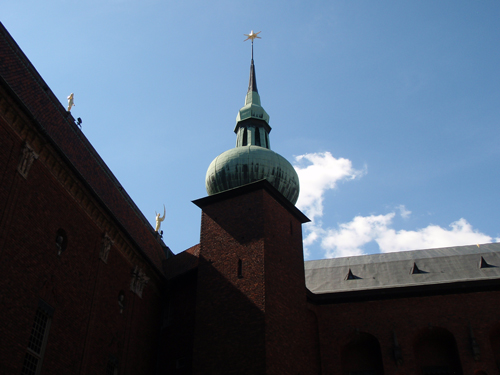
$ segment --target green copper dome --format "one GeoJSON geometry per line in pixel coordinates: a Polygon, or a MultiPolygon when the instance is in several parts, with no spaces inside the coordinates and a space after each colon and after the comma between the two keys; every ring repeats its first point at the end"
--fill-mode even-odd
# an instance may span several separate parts
{"type": "Polygon", "coordinates": [[[298,198],[299,190],[299,182],[297,174],[292,165],[284,158],[278,154],[266,148],[250,145],[246,146],[236,147],[221,154],[212,161],[207,171],[206,178],[206,188],[209,195],[211,195],[234,188],[248,184],[259,180],[266,179],[291,202],[295,204],[298,198]]]}
{"type": "Polygon", "coordinates": [[[260,103],[260,98],[257,89],[254,63],[252,58],[250,70],[250,80],[244,106],[237,115],[235,131],[237,135],[236,147],[221,154],[214,159],[207,170],[206,179],[206,189],[208,194],[212,195],[260,180],[266,179],[293,204],[297,202],[299,191],[299,181],[297,173],[291,164],[284,158],[270,149],[269,136],[271,129],[269,125],[269,116],[260,103]]]}

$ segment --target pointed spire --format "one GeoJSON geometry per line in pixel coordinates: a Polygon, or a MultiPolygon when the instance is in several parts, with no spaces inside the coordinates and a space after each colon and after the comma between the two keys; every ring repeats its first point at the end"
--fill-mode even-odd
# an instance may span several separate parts
{"type": "Polygon", "coordinates": [[[264,121],[268,126],[269,122],[269,116],[261,105],[260,96],[257,89],[256,77],[254,61],[253,56],[253,40],[260,37],[256,36],[261,32],[255,33],[253,31],[249,34],[245,34],[248,38],[245,40],[251,39],[252,43],[252,53],[250,70],[249,85],[245,100],[245,106],[241,108],[236,119],[238,128],[238,122],[251,118],[260,120],[264,121]]]}
{"type": "Polygon", "coordinates": [[[257,87],[255,70],[253,57],[252,56],[250,71],[250,76],[249,83],[248,92],[254,92],[258,93],[257,87]]]}
{"type": "Polygon", "coordinates": [[[253,40],[260,37],[256,36],[261,32],[255,33],[245,34],[248,38],[252,41],[252,53],[250,69],[249,84],[245,100],[245,104],[239,111],[236,120],[236,126],[234,132],[237,134],[236,147],[247,146],[258,146],[270,149],[269,136],[271,129],[269,125],[269,116],[262,106],[257,87],[255,68],[253,56],[253,40]]]}

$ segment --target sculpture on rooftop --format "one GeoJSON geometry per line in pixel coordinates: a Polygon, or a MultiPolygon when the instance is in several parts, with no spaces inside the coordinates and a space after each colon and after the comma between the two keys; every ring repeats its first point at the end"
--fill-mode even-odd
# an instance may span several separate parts
{"type": "Polygon", "coordinates": [[[161,222],[163,222],[165,218],[166,213],[165,206],[164,207],[164,213],[163,217],[160,217],[160,213],[156,213],[156,211],[155,210],[156,216],[156,223],[155,232],[159,232],[161,224],[161,222]]]}
{"type": "Polygon", "coordinates": [[[72,93],[67,97],[68,101],[68,106],[67,111],[70,112],[72,107],[75,106],[74,101],[74,93],[72,93]]]}

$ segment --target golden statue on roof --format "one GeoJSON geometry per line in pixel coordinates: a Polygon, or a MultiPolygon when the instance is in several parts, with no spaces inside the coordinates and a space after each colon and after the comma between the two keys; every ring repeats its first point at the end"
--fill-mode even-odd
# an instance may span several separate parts
{"type": "Polygon", "coordinates": [[[161,224],[161,222],[163,222],[165,218],[166,213],[165,206],[164,204],[164,214],[162,218],[160,215],[160,213],[156,213],[156,211],[155,210],[156,216],[155,222],[156,220],[155,232],[159,232],[161,224]]]}
{"type": "Polygon", "coordinates": [[[69,113],[74,105],[75,107],[74,100],[74,93],[72,93],[67,97],[68,101],[68,105],[67,110],[69,113]]]}

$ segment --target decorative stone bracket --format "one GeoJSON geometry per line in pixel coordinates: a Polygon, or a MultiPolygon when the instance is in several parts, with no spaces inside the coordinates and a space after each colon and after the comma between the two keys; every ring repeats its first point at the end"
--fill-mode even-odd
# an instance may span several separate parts
{"type": "Polygon", "coordinates": [[[101,260],[105,263],[107,263],[109,253],[112,246],[114,242],[111,239],[107,234],[108,233],[104,233],[102,240],[101,247],[100,255],[99,256],[101,260]]]}
{"type": "Polygon", "coordinates": [[[142,295],[144,287],[148,282],[151,279],[137,266],[136,265],[134,269],[132,272],[132,277],[130,286],[130,290],[135,293],[142,299],[142,295]]]}
{"type": "Polygon", "coordinates": [[[32,164],[35,159],[38,159],[39,155],[35,153],[33,149],[26,143],[25,142],[21,157],[17,170],[26,180],[32,164]]]}

